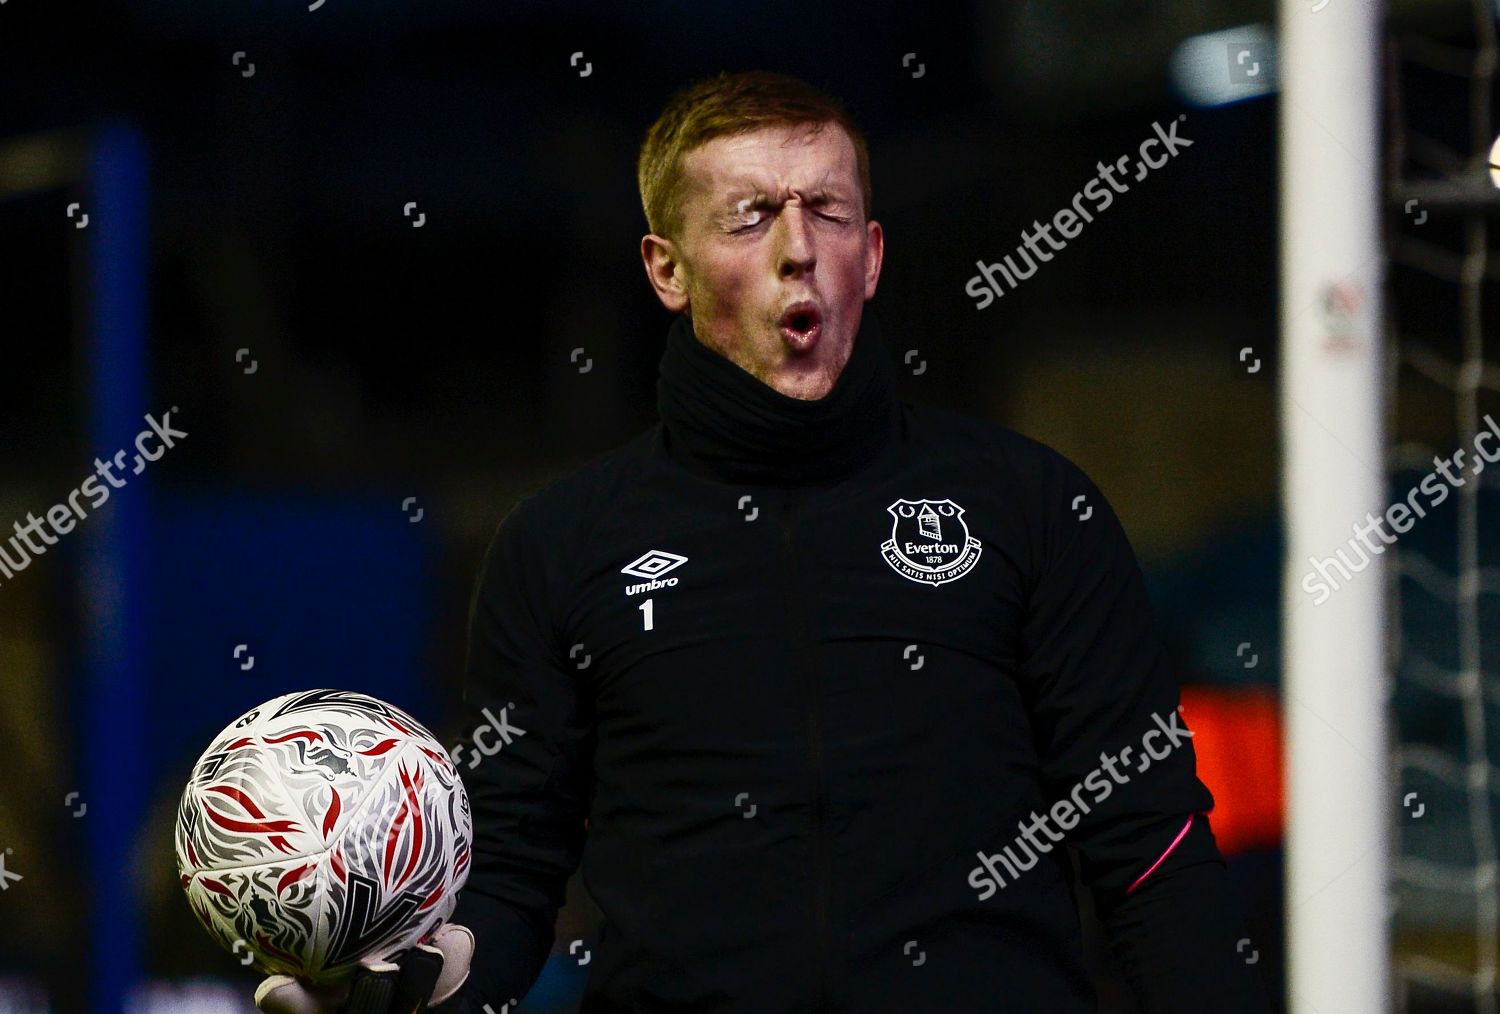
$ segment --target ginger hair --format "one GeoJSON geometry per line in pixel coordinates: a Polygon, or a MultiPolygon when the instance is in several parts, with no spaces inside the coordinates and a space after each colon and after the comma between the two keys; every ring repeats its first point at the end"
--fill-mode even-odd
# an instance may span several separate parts
{"type": "Polygon", "coordinates": [[[762,128],[807,126],[810,131],[818,131],[833,123],[843,128],[854,145],[865,220],[870,220],[871,188],[867,141],[839,100],[795,77],[770,71],[750,71],[731,74],[724,71],[673,94],[643,140],[637,163],[638,188],[651,233],[675,239],[681,231],[685,155],[716,138],[751,132],[762,128]]]}

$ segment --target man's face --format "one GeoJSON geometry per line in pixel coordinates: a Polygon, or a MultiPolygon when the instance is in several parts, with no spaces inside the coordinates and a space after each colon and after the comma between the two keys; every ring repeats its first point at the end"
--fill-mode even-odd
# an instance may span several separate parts
{"type": "Polygon", "coordinates": [[[883,236],[879,222],[865,220],[854,145],[843,128],[829,122],[814,133],[807,126],[777,127],[714,140],[686,154],[681,234],[675,241],[653,234],[643,238],[642,254],[652,285],[668,310],[689,313],[698,338],[768,385],[791,397],[817,400],[829,392],[848,359],[866,300],[874,297],[883,255],[883,236]]]}

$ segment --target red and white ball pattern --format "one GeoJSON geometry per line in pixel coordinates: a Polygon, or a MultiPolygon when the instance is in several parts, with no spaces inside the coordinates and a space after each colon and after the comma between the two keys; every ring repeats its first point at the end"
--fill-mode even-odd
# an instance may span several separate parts
{"type": "Polygon", "coordinates": [[[310,690],[278,697],[248,712],[220,733],[196,763],[177,810],[176,849],[180,880],[196,916],[224,947],[239,956],[251,954],[262,972],[301,975],[318,982],[347,974],[363,958],[386,958],[423,940],[450,916],[469,872],[472,824],[468,798],[450,757],[426,729],[405,712],[370,695],[338,690],[310,690]]]}

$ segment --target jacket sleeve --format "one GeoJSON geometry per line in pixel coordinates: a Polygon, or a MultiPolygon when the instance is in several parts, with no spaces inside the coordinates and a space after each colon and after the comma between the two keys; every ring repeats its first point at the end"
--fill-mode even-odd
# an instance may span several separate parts
{"type": "Polygon", "coordinates": [[[502,521],[484,557],[470,603],[468,645],[463,697],[465,721],[455,759],[470,800],[474,825],[473,864],[451,921],[469,927],[476,936],[475,952],[464,994],[475,1008],[488,1002],[495,1010],[526,995],[551,952],[557,911],[564,902],[567,882],[582,854],[591,781],[592,725],[576,669],[567,665],[557,640],[554,571],[560,563],[532,521],[530,498],[522,500],[502,521]]]}
{"type": "Polygon", "coordinates": [[[1028,598],[1021,645],[1021,685],[1031,716],[1051,818],[1077,855],[1082,881],[1091,890],[1114,951],[1146,1014],[1176,1014],[1202,1010],[1265,1011],[1258,971],[1235,949],[1243,924],[1207,819],[1213,797],[1197,776],[1190,729],[1178,711],[1179,692],[1154,623],[1141,572],[1117,515],[1091,480],[1063,456],[1045,447],[1040,468],[1028,598]]]}

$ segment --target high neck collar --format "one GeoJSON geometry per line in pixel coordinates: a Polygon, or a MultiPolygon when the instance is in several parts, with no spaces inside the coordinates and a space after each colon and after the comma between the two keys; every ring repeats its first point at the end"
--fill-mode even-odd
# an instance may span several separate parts
{"type": "Polygon", "coordinates": [[[658,406],[669,456],[694,472],[722,481],[772,485],[808,485],[834,482],[853,474],[873,459],[894,436],[897,416],[893,374],[876,320],[867,305],[849,359],[829,393],[819,400],[801,400],[781,393],[698,340],[686,314],[679,315],[669,329],[658,378],[658,406]]]}

